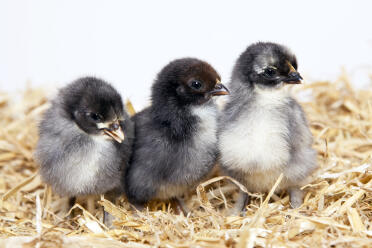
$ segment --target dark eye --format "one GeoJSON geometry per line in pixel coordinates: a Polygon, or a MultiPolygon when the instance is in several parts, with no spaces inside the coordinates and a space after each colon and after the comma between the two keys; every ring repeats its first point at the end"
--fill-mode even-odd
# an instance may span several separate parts
{"type": "Polygon", "coordinates": [[[102,118],[99,114],[93,113],[88,113],[89,118],[90,118],[94,121],[96,121],[94,122],[98,121],[102,120],[102,118]]]}
{"type": "Polygon", "coordinates": [[[265,76],[270,77],[272,77],[276,75],[276,69],[271,67],[267,67],[269,68],[266,68],[264,72],[265,76]]]}
{"type": "Polygon", "coordinates": [[[202,87],[202,83],[200,81],[196,80],[192,80],[191,85],[191,87],[198,90],[199,89],[202,87]]]}

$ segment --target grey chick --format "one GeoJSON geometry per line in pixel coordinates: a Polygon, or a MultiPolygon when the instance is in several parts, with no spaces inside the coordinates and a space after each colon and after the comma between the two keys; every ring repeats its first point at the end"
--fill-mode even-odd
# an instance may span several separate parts
{"type": "MultiPolygon", "coordinates": [[[[297,61],[295,55],[286,47],[273,43],[258,42],[248,47],[238,59],[233,70],[230,84],[231,96],[226,105],[219,126],[219,144],[221,167],[227,174],[241,182],[251,192],[269,192],[281,173],[285,176],[276,191],[288,190],[291,207],[298,208],[303,203],[303,194],[300,187],[307,183],[306,180],[317,167],[316,158],[316,151],[312,148],[313,138],[308,126],[306,118],[303,110],[296,100],[291,97],[285,86],[299,83],[302,78],[297,71],[297,61]]],[[[235,207],[235,213],[242,211],[250,198],[241,192],[235,207]]]]}
{"type": "Polygon", "coordinates": [[[201,180],[206,177],[213,167],[217,157],[217,107],[211,97],[228,94],[228,90],[220,83],[220,76],[208,63],[192,58],[185,58],[173,61],[163,68],[158,75],[152,87],[152,105],[134,116],[136,131],[136,138],[133,150],[133,156],[124,181],[126,185],[126,195],[131,203],[141,210],[150,199],[158,199],[162,200],[173,199],[178,200],[185,213],[187,209],[180,198],[183,194],[194,189],[201,180]]]}
{"type": "Polygon", "coordinates": [[[55,192],[62,196],[74,197],[78,196],[110,193],[113,196],[124,192],[122,181],[122,175],[131,155],[134,136],[134,124],[125,110],[119,93],[109,84],[102,80],[91,77],[86,77],[77,80],[61,89],[49,108],[45,113],[39,127],[39,139],[35,155],[40,167],[40,173],[44,182],[50,185],[55,192]]]}

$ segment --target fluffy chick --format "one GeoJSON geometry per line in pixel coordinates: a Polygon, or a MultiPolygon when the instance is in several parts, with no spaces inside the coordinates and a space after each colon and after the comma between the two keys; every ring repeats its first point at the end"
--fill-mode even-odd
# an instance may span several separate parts
{"type": "MultiPolygon", "coordinates": [[[[164,200],[173,198],[179,200],[183,194],[193,189],[211,170],[215,164],[217,153],[217,107],[211,97],[228,94],[228,90],[220,83],[220,76],[208,63],[194,58],[186,58],[173,61],[163,68],[158,75],[152,87],[152,105],[134,116],[136,135],[132,159],[127,171],[125,180],[127,197],[131,203],[140,208],[150,200],[154,198],[164,200]]],[[[181,200],[181,206],[186,210],[181,200]]]]}
{"type": "Polygon", "coordinates": [[[54,191],[63,196],[73,197],[87,195],[103,194],[108,192],[123,193],[122,174],[131,156],[134,133],[134,125],[125,111],[120,94],[110,85],[104,81],[91,77],[86,77],[77,80],[61,89],[49,108],[45,113],[39,127],[39,139],[35,155],[40,167],[40,173],[44,182],[50,185],[54,191]]]}
{"type": "MultiPolygon", "coordinates": [[[[305,184],[308,177],[317,167],[316,158],[316,152],[312,148],[313,139],[303,110],[296,100],[289,95],[286,85],[298,84],[302,78],[297,71],[297,61],[295,55],[284,46],[272,43],[259,42],[248,47],[238,59],[234,67],[230,84],[231,96],[226,105],[219,126],[219,147],[221,158],[221,167],[229,175],[244,184],[250,192],[266,192],[270,190],[282,172],[284,177],[276,191],[288,190],[290,197],[290,203],[292,207],[299,207],[303,201],[303,194],[299,187],[305,184]]],[[[249,197],[241,192],[233,213],[239,212],[244,209],[249,197]]]]}

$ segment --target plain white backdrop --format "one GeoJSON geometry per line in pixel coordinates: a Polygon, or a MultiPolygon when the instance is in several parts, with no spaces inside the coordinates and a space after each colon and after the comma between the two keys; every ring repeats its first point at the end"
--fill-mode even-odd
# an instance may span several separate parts
{"type": "Polygon", "coordinates": [[[198,57],[211,63],[220,73],[224,81],[228,82],[232,66],[240,53],[251,43],[257,41],[273,41],[287,45],[297,54],[300,72],[305,76],[306,82],[314,80],[334,80],[344,67],[358,87],[370,87],[370,74],[372,70],[372,1],[366,1],[234,1],[198,0],[180,1],[164,0],[150,1],[138,1],[63,0],[1,0],[0,5],[0,90],[13,91],[23,89],[28,81],[34,86],[44,86],[52,91],[78,77],[88,75],[94,75],[105,79],[117,87],[124,97],[129,97],[138,109],[147,104],[153,79],[161,68],[172,59],[188,56],[198,57]]]}

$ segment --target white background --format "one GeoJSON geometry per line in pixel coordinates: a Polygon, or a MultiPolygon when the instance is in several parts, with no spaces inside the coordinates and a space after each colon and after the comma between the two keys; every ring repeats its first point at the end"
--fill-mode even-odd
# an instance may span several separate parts
{"type": "Polygon", "coordinates": [[[130,97],[138,109],[148,103],[150,85],[159,70],[172,59],[187,56],[194,56],[208,61],[219,71],[224,81],[228,82],[231,69],[237,56],[251,43],[259,40],[279,42],[287,45],[297,54],[300,72],[305,76],[307,82],[317,79],[326,80],[336,78],[344,67],[358,87],[370,87],[370,74],[372,70],[372,1],[286,1],[219,1],[215,0],[201,1],[192,0],[184,1],[141,1],[65,0],[61,1],[47,0],[1,0],[0,5],[0,90],[12,91],[24,88],[27,81],[34,85],[42,85],[49,89],[61,86],[80,76],[89,75],[99,76],[114,84],[125,97],[130,97]]]}

